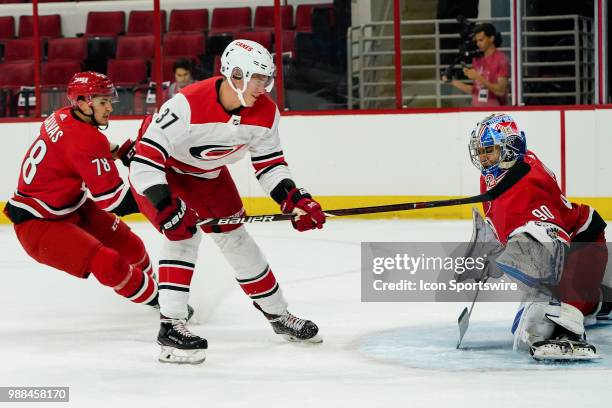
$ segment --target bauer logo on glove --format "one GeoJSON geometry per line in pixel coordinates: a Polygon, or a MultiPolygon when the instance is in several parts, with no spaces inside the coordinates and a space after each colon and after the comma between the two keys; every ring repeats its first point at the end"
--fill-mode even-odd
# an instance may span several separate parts
{"type": "Polygon", "coordinates": [[[303,189],[294,188],[288,192],[287,197],[281,204],[281,211],[285,214],[294,214],[297,216],[291,221],[294,228],[301,232],[313,229],[322,229],[325,222],[325,215],[323,212],[319,203],[312,199],[312,196],[303,189]]]}

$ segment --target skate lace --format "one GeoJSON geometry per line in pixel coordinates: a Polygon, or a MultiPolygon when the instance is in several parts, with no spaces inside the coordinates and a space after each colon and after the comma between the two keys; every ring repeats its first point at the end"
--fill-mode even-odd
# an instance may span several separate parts
{"type": "Polygon", "coordinates": [[[286,314],[281,315],[279,319],[278,320],[284,325],[289,328],[297,331],[301,330],[306,322],[306,321],[293,315],[288,312],[284,313],[286,314]]]}
{"type": "Polygon", "coordinates": [[[195,335],[190,332],[185,326],[186,322],[183,320],[173,320],[172,325],[173,329],[182,335],[186,337],[195,337],[195,335]]]}

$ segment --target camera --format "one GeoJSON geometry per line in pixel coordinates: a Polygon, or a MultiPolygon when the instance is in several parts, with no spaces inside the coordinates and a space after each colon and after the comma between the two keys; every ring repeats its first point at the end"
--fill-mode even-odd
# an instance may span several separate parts
{"type": "MultiPolygon", "coordinates": [[[[460,42],[458,48],[458,52],[454,60],[448,67],[443,70],[443,74],[447,79],[448,83],[452,80],[456,72],[456,66],[461,64],[461,69],[472,63],[473,58],[482,56],[483,54],[477,46],[474,37],[476,33],[480,31],[479,28],[480,26],[461,15],[459,15],[456,20],[460,25],[459,35],[460,37],[460,42]]],[[[495,34],[495,47],[501,45],[501,35],[497,31],[495,34]]]]}

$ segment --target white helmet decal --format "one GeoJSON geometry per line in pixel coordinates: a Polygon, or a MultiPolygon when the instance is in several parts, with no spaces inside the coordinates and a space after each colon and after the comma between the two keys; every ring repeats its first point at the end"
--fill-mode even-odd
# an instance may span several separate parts
{"type": "Polygon", "coordinates": [[[221,57],[221,74],[227,78],[230,86],[237,94],[242,105],[246,106],[243,95],[253,74],[259,74],[267,76],[272,80],[264,86],[267,93],[272,91],[276,67],[275,67],[272,56],[268,50],[257,42],[239,39],[231,42],[224,51],[221,57]],[[232,77],[238,70],[241,74],[244,82],[241,90],[236,89],[232,81],[232,77]]]}

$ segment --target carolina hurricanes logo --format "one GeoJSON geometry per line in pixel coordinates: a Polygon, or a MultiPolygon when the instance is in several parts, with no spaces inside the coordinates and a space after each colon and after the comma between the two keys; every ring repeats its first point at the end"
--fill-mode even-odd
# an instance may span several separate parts
{"type": "Polygon", "coordinates": [[[226,157],[230,155],[243,147],[244,145],[231,146],[217,145],[204,145],[202,146],[196,146],[189,149],[190,154],[197,159],[209,161],[216,160],[226,157]]]}
{"type": "Polygon", "coordinates": [[[494,175],[492,174],[487,174],[485,177],[485,184],[488,190],[495,186],[497,182],[494,175]]]}

